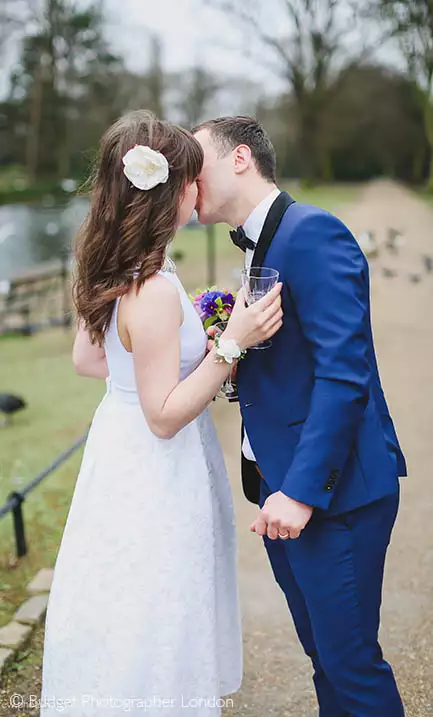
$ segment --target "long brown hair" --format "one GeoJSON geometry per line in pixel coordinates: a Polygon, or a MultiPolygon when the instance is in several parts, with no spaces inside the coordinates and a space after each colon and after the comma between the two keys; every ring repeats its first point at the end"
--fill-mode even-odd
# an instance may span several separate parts
{"type": "Polygon", "coordinates": [[[138,110],[125,115],[113,124],[101,139],[99,157],[91,183],[92,187],[90,210],[77,236],[75,248],[76,267],[73,288],[74,303],[79,318],[83,320],[93,343],[102,344],[109,323],[116,298],[126,293],[136,279],[137,291],[146,280],[163,266],[167,246],[174,236],[177,228],[179,207],[185,188],[196,179],[201,170],[203,159],[202,147],[191,134],[179,126],[157,119],[150,111],[138,110]],[[135,188],[124,175],[122,157],[137,144],[146,145],[163,153],[169,163],[169,180],[145,192],[135,188]]]}

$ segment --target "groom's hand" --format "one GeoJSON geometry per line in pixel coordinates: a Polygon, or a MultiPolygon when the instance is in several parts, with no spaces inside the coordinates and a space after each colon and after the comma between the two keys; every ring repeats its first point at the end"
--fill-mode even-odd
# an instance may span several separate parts
{"type": "Polygon", "coordinates": [[[308,523],[311,518],[313,510],[311,506],[304,504],[290,498],[280,491],[278,491],[267,498],[257,518],[250,527],[251,531],[263,536],[267,534],[270,539],[274,540],[279,537],[283,539],[294,539],[298,538],[302,531],[308,523]]]}

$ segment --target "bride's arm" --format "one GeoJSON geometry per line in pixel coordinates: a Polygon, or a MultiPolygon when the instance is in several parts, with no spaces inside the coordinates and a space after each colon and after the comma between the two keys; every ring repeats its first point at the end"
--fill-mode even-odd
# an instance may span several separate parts
{"type": "Polygon", "coordinates": [[[72,358],[76,373],[81,376],[103,379],[108,378],[109,372],[104,349],[96,345],[92,345],[87,331],[84,327],[83,323],[79,320],[78,324],[76,337],[74,343],[72,358]]]}
{"type": "MultiPolygon", "coordinates": [[[[146,282],[139,294],[130,304],[126,321],[132,349],[137,387],[142,408],[152,432],[160,438],[171,438],[182,428],[198,416],[211,401],[230,372],[231,366],[226,363],[215,363],[216,349],[212,349],[194,372],[184,380],[179,382],[180,352],[180,339],[179,328],[182,321],[182,312],[178,290],[166,279],[159,276],[146,282]]],[[[246,310],[242,301],[238,301],[228,327],[224,333],[224,338],[234,338],[242,349],[272,335],[281,325],[281,312],[279,296],[281,284],[272,293],[246,310]]]]}

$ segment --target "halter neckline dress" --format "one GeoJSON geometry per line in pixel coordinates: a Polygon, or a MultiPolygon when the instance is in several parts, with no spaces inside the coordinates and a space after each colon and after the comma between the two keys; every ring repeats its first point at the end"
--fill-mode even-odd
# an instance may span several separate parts
{"type": "MultiPolygon", "coordinates": [[[[117,331],[118,299],[104,344],[110,373],[105,394],[94,415],[56,562],[47,611],[43,664],[41,717],[58,717],[60,704],[66,717],[115,717],[127,714],[155,717],[218,717],[222,696],[238,691],[242,675],[242,646],[236,564],[236,536],[232,495],[221,449],[208,409],[170,439],[157,438],[149,429],[140,405],[135,382],[132,354],[123,347],[117,331]]],[[[163,270],[159,273],[178,288],[184,317],[180,332],[181,355],[180,380],[185,378],[201,363],[206,351],[206,337],[200,321],[176,273],[163,270]]]]}

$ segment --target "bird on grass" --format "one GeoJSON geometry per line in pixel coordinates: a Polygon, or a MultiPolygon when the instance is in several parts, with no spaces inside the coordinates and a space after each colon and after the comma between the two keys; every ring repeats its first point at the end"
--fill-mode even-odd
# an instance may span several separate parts
{"type": "Polygon", "coordinates": [[[365,231],[356,236],[359,245],[364,254],[367,258],[374,257],[378,255],[378,245],[376,240],[375,235],[372,231],[365,231]]]}
{"type": "Polygon", "coordinates": [[[410,273],[409,276],[409,280],[413,283],[419,283],[421,280],[421,275],[417,273],[410,273]]]}
{"type": "Polygon", "coordinates": [[[397,271],[384,267],[383,267],[382,271],[382,275],[387,278],[393,278],[397,276],[397,271]]]}
{"type": "Polygon", "coordinates": [[[386,247],[390,252],[394,254],[398,254],[399,249],[405,245],[405,240],[403,234],[398,230],[391,228],[388,231],[388,238],[386,243],[386,247]]]}
{"type": "Polygon", "coordinates": [[[14,414],[19,411],[23,409],[28,405],[26,403],[21,397],[10,394],[4,393],[0,393],[0,413],[3,414],[4,420],[4,426],[11,424],[14,414]]]}
{"type": "Polygon", "coordinates": [[[423,257],[423,261],[424,267],[427,273],[432,273],[433,271],[433,257],[428,255],[424,255],[423,257]]]}

